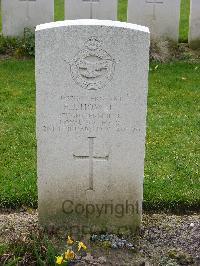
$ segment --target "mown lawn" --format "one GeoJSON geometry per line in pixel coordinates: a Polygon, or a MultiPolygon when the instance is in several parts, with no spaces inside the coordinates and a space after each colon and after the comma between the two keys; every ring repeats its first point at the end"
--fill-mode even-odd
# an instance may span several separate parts
{"type": "Polygon", "coordinates": [[[189,23],[190,9],[190,0],[181,0],[181,9],[180,20],[179,37],[179,42],[187,42],[188,40],[189,23]]]}
{"type": "MultiPolygon", "coordinates": [[[[187,42],[188,38],[189,20],[190,0],[181,0],[181,9],[180,28],[180,42],[187,42]]],[[[64,0],[55,0],[55,21],[62,20],[64,19],[64,0]]],[[[127,1],[129,0],[119,0],[118,13],[118,19],[121,21],[126,21],[127,5],[127,1]]],[[[0,13],[0,32],[1,30],[2,26],[1,15],[1,11],[0,13]]]]}
{"type": "Polygon", "coordinates": [[[35,94],[34,71],[34,61],[23,61],[8,60],[4,61],[0,61],[0,81],[1,109],[0,139],[1,145],[1,156],[0,195],[0,206],[15,206],[15,205],[19,206],[23,204],[36,205],[37,192],[36,189],[36,158],[35,127],[35,94]]]}
{"type": "Polygon", "coordinates": [[[200,132],[200,64],[193,64],[180,62],[156,65],[156,71],[154,63],[151,67],[150,76],[148,107],[148,132],[147,137],[144,194],[145,206],[148,210],[150,209],[167,208],[175,210],[180,210],[196,208],[200,208],[200,175],[199,171],[200,153],[199,130],[200,132]]]}
{"type": "MultiPolygon", "coordinates": [[[[198,172],[198,163],[200,159],[199,133],[200,129],[200,101],[200,65],[181,62],[174,62],[172,63],[155,65],[151,64],[148,106],[148,125],[146,161],[145,169],[144,202],[145,209],[149,210],[154,209],[158,210],[165,209],[176,210],[197,209],[200,205],[200,176],[198,172]]],[[[35,128],[35,94],[34,71],[34,60],[29,60],[19,61],[12,59],[0,61],[1,121],[1,161],[0,194],[0,207],[15,207],[23,205],[37,207],[36,171],[36,151],[35,128]]]]}

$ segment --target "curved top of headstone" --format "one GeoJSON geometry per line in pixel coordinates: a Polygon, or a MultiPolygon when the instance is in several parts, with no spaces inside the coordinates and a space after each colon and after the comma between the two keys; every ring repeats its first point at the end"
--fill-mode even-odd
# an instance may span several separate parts
{"type": "Polygon", "coordinates": [[[41,24],[36,27],[36,31],[39,31],[53,28],[71,26],[101,26],[116,27],[129,29],[138,31],[142,31],[148,33],[149,33],[149,28],[147,27],[135,24],[117,21],[105,20],[87,19],[81,19],[79,20],[69,20],[54,22],[49,23],[41,24]]]}

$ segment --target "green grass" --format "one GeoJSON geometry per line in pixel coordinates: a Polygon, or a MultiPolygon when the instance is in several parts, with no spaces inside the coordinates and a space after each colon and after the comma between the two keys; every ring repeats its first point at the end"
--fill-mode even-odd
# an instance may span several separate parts
{"type": "MultiPolygon", "coordinates": [[[[190,0],[181,0],[181,9],[180,28],[180,42],[187,42],[188,38],[189,22],[189,16],[190,4],[190,0]]],[[[55,0],[55,21],[59,21],[64,19],[64,0],[55,0]]],[[[118,13],[118,19],[121,21],[126,21],[127,15],[127,1],[129,0],[119,0],[118,13]]],[[[1,15],[1,11],[0,13],[0,32],[2,28],[1,15]]]]}
{"type": "Polygon", "coordinates": [[[118,17],[119,21],[127,21],[127,6],[128,0],[119,0],[118,7],[118,17]]]}
{"type": "Polygon", "coordinates": [[[29,228],[29,234],[27,235],[25,241],[23,234],[18,236],[18,237],[13,239],[7,243],[0,243],[0,265],[14,266],[15,265],[55,265],[55,257],[58,253],[58,248],[53,238],[50,239],[48,235],[46,234],[41,230],[37,232],[33,228],[29,228]]]}
{"type": "Polygon", "coordinates": [[[200,207],[200,176],[198,166],[200,159],[200,148],[199,141],[200,119],[200,64],[192,64],[180,62],[160,65],[156,71],[153,67],[150,73],[150,82],[148,112],[148,124],[147,147],[144,194],[145,202],[145,208],[148,209],[168,208],[174,210],[194,209],[200,207]]]}
{"type": "Polygon", "coordinates": [[[55,0],[55,12],[54,10],[55,14],[54,12],[55,16],[54,19],[55,21],[59,21],[64,20],[64,0],[55,0]]]}
{"type": "Polygon", "coordinates": [[[0,185],[0,206],[8,205],[13,206],[19,206],[23,204],[36,205],[37,192],[36,191],[36,175],[35,162],[36,158],[35,129],[35,110],[34,103],[35,99],[34,66],[34,61],[19,61],[10,60],[6,61],[0,61],[0,78],[1,112],[0,137],[1,139],[1,157],[3,168],[1,166],[0,185]]]}
{"type": "MultiPolygon", "coordinates": [[[[151,64],[148,109],[148,127],[144,193],[145,199],[144,205],[146,210],[154,209],[159,210],[167,208],[171,210],[197,209],[200,205],[200,186],[198,168],[198,162],[200,161],[199,146],[199,141],[198,137],[200,128],[199,106],[200,76],[200,65],[181,62],[164,64],[159,64],[155,70],[155,64],[151,64]]],[[[37,206],[36,169],[35,112],[35,94],[34,71],[34,60],[19,61],[12,59],[0,61],[0,81],[2,122],[1,123],[1,155],[2,162],[0,182],[0,207],[15,207],[23,205],[32,206],[37,206]]]]}
{"type": "Polygon", "coordinates": [[[2,29],[2,22],[1,9],[1,0],[0,1],[0,33],[2,29]]]}
{"type": "Polygon", "coordinates": [[[187,42],[188,40],[189,23],[190,7],[190,0],[181,0],[181,10],[180,23],[179,40],[181,42],[187,42]]]}

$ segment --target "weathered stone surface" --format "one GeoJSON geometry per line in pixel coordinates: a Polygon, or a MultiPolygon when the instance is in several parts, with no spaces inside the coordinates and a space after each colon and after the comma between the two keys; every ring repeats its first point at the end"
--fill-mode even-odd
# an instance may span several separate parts
{"type": "Polygon", "coordinates": [[[178,42],[179,32],[180,7],[180,0],[128,0],[128,22],[134,23],[145,26],[149,27],[151,35],[151,39],[154,40],[162,39],[166,40],[168,39],[173,41],[178,42]]]}
{"type": "Polygon", "coordinates": [[[1,0],[2,20],[2,29],[3,35],[8,36],[21,36],[24,32],[24,28],[28,28],[33,29],[38,25],[43,23],[50,22],[54,21],[54,0],[1,0]]]}
{"type": "Polygon", "coordinates": [[[200,1],[198,0],[191,0],[190,3],[190,24],[189,37],[189,41],[190,47],[195,48],[200,48],[200,1]]]}
{"type": "Polygon", "coordinates": [[[98,19],[107,20],[105,19],[113,20],[117,20],[117,14],[118,0],[69,0],[65,0],[65,18],[68,19],[98,19]]]}
{"type": "Polygon", "coordinates": [[[149,32],[147,28],[131,24],[118,22],[94,20],[77,20],[52,23],[38,26],[36,30],[36,74],[37,96],[37,142],[39,206],[39,214],[40,222],[45,225],[51,224],[65,226],[85,225],[84,230],[92,230],[93,226],[111,231],[112,227],[124,230],[128,228],[135,230],[140,224],[142,208],[145,141],[148,78],[149,32]]]}

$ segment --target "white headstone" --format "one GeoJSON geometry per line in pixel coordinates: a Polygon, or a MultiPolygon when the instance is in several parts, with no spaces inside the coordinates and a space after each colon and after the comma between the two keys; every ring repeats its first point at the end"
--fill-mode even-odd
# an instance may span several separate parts
{"type": "Polygon", "coordinates": [[[166,40],[167,39],[178,42],[179,34],[179,29],[180,7],[180,0],[128,0],[128,22],[134,23],[146,26],[150,28],[151,37],[153,40],[162,39],[166,40]]]}
{"type": "Polygon", "coordinates": [[[68,19],[92,19],[113,20],[117,20],[117,18],[118,0],[65,0],[65,18],[68,19]]]}
{"type": "Polygon", "coordinates": [[[90,226],[94,225],[107,228],[122,226],[135,230],[140,223],[142,208],[146,120],[148,77],[149,41],[149,32],[147,28],[131,24],[118,22],[94,20],[69,20],[63,22],[59,22],[41,25],[36,28],[36,70],[37,104],[38,185],[39,195],[39,215],[40,223],[46,225],[53,224],[66,226],[78,224],[90,226]]]}
{"type": "Polygon", "coordinates": [[[36,26],[43,23],[50,22],[54,21],[54,0],[1,0],[2,24],[2,29],[3,35],[8,36],[19,36],[23,35],[25,28],[29,28],[33,30],[36,26]]]}
{"type": "Polygon", "coordinates": [[[200,0],[191,0],[190,9],[190,24],[189,37],[189,41],[190,47],[195,48],[200,48],[200,0]]]}

